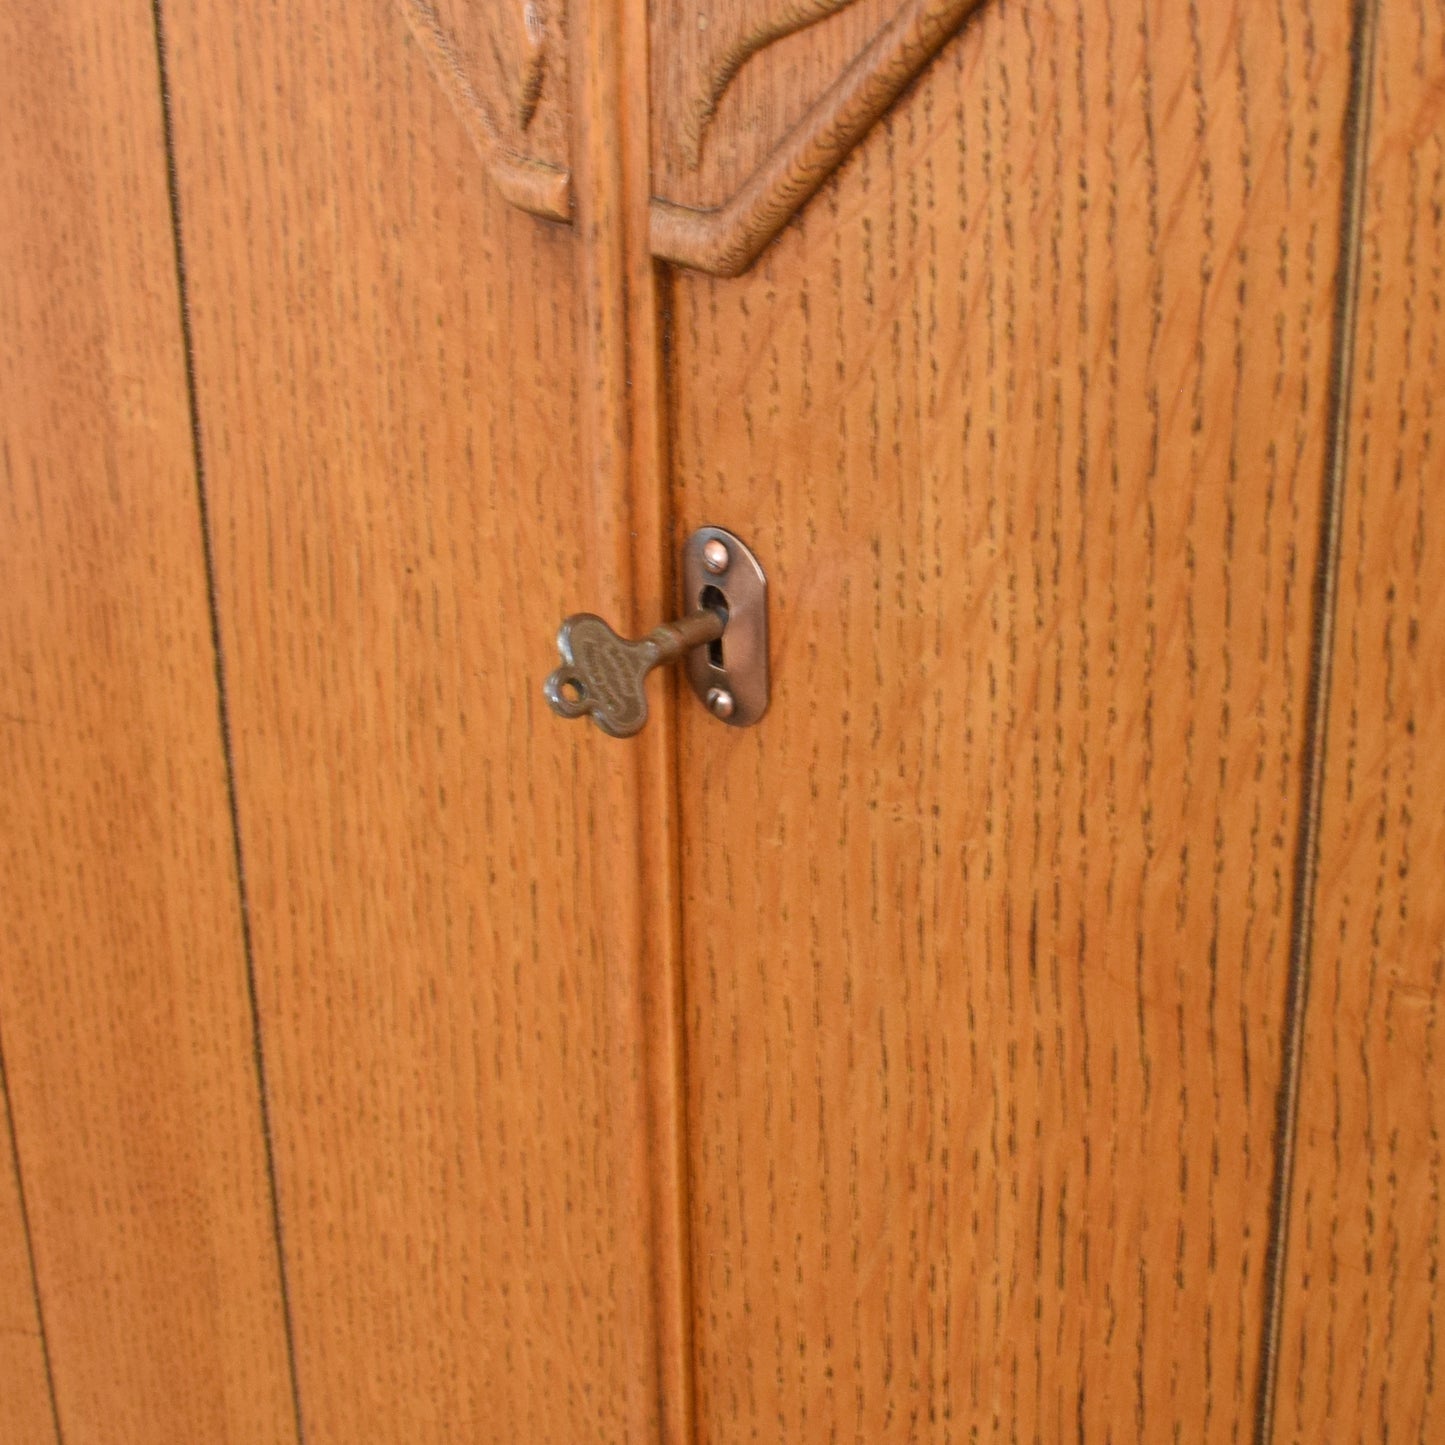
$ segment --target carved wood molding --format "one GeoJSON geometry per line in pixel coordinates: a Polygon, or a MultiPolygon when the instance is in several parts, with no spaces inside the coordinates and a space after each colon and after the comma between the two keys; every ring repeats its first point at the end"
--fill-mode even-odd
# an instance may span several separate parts
{"type": "Polygon", "coordinates": [[[717,275],[732,276],[742,273],[818,188],[983,0],[909,0],[794,127],[779,146],[724,206],[704,211],[655,198],[651,212],[652,250],[659,258],[717,275]]]}
{"type": "MultiPolygon", "coordinates": [[[[983,0],[906,0],[797,120],[726,201],[710,208],[655,195],[650,210],[651,249],[658,258],[722,277],[742,273],[832,173],[983,0]]],[[[550,22],[541,0],[445,0],[485,36],[492,84],[486,85],[462,55],[454,33],[433,0],[398,0],[412,33],[502,194],[512,203],[547,218],[571,221],[571,170],[556,157],[533,155],[528,129],[551,79],[550,22]]],[[[857,0],[754,0],[739,10],[736,25],[698,58],[695,93],[687,96],[684,146],[690,167],[699,167],[705,139],[724,97],[744,69],[785,38],[847,12],[857,0]]],[[[569,120],[564,86],[554,105],[564,132],[569,120]]]]}
{"type": "Polygon", "coordinates": [[[847,7],[857,4],[857,0],[729,0],[727,19],[733,23],[727,28],[716,25],[707,31],[708,40],[686,102],[684,141],[690,165],[699,167],[706,133],[714,120],[723,97],[744,66],[757,55],[792,34],[809,27],[847,7]]]}
{"type": "MultiPolygon", "coordinates": [[[[521,152],[511,142],[495,107],[485,98],[458,56],[456,43],[429,0],[398,0],[402,13],[433,74],[452,105],[502,195],[514,205],[544,217],[565,221],[571,220],[571,177],[568,168],[521,152]]],[[[535,5],[518,8],[525,57],[515,73],[515,127],[525,132],[537,109],[545,73],[546,51],[535,5]]]]}

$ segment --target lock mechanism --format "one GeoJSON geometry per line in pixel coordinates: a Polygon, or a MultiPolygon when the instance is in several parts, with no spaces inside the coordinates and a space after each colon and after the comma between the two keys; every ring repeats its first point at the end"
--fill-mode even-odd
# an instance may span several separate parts
{"type": "Polygon", "coordinates": [[[602,618],[588,612],[566,618],[557,637],[562,663],[547,679],[543,691],[553,711],[566,718],[589,716],[602,731],[614,737],[632,736],[644,726],[648,713],[644,679],[653,668],[668,661],[683,661],[694,692],[713,716],[733,727],[749,726],[763,717],[769,698],[766,575],[752,551],[735,535],[721,528],[702,527],[688,539],[680,559],[685,613],[679,620],[659,626],[641,640],[622,639],[602,618]]]}

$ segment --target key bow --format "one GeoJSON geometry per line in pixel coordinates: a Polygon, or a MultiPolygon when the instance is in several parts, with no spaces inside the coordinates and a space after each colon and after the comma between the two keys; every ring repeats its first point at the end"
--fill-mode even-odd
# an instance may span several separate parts
{"type": "Polygon", "coordinates": [[[686,652],[721,636],[726,622],[721,613],[705,607],[687,617],[654,629],[645,639],[631,640],[622,637],[601,617],[586,612],[565,619],[556,640],[563,663],[548,676],[543,691],[552,710],[564,718],[590,717],[603,732],[620,739],[637,734],[649,716],[644,679],[654,667],[682,656],[686,652]]]}

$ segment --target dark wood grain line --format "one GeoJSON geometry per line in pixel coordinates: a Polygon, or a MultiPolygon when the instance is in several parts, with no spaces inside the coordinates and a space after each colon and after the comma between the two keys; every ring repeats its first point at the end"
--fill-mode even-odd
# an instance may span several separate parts
{"type": "Polygon", "coordinates": [[[1378,8],[1347,472],[1312,977],[1305,1023],[1274,1438],[1278,1442],[1322,1439],[1434,1441],[1443,1433],[1437,1374],[1441,1315],[1442,1089],[1437,1035],[1445,969],[1445,897],[1437,861],[1445,856],[1445,791],[1441,788],[1440,711],[1445,695],[1445,612],[1441,608],[1439,412],[1445,260],[1445,7],[1437,0],[1407,0],[1378,8]]]}
{"type": "Polygon", "coordinates": [[[1266,1251],[1254,1445],[1272,1445],[1279,1387],[1280,1353],[1307,1007],[1311,977],[1331,681],[1334,661],[1343,511],[1349,467],[1350,414],[1357,334],[1365,196],[1379,0],[1354,0],[1350,84],[1344,122],[1344,156],[1327,420],[1328,439],[1321,489],[1320,531],[1312,599],[1311,657],[1305,707],[1301,786],[1292,884],[1291,931],[1275,1120],[1274,1170],[1266,1251]]]}
{"type": "MultiPolygon", "coordinates": [[[[1146,968],[1148,896],[1142,884],[1153,874],[1159,852],[1155,787],[1156,757],[1155,725],[1160,646],[1158,607],[1160,535],[1157,513],[1164,421],[1158,371],[1165,317],[1162,242],[1161,156],[1154,60],[1155,44],[1147,7],[1140,7],[1138,24],[1144,49],[1141,83],[1147,198],[1145,253],[1150,277],[1146,357],[1147,471],[1149,490],[1145,508],[1145,583],[1143,603],[1143,666],[1140,830],[1143,852],[1133,943],[1138,1082],[1141,1099],[1140,1154],[1146,1158],[1154,1146],[1147,1123],[1153,1115],[1155,1055],[1148,1028],[1146,968]]],[[[1137,1323],[1134,1343],[1132,1411],[1137,1438],[1149,1439],[1148,1365],[1150,1266],[1147,1250],[1140,1250],[1136,1270],[1137,1323]]],[[[1149,1237],[1153,1201],[1146,1197],[1140,1204],[1140,1234],[1149,1237]]],[[[1111,1174],[1127,1194],[1120,1207],[1127,1207],[1128,1183],[1111,1174]]]]}
{"type": "Polygon", "coordinates": [[[9,1162],[14,1178],[30,1286],[38,1329],[41,1354],[56,1445],[64,1445],[64,1433],[61,1425],[54,1373],[26,1196],[11,1094],[6,1070],[3,1031],[0,1027],[0,1099],[3,1103],[4,1119],[9,1141],[9,1162]]]}
{"type": "MultiPolygon", "coordinates": [[[[1096,744],[1090,718],[1094,682],[1089,661],[1095,592],[1090,586],[1086,564],[1091,540],[1088,512],[1091,399],[1101,384],[1106,386],[1103,428],[1112,458],[1104,488],[1108,500],[1105,533],[1117,539],[1118,471],[1117,463],[1119,306],[1116,292],[1104,308],[1092,307],[1085,283],[1093,259],[1087,223],[1093,198],[1087,169],[1081,158],[1072,177],[1066,171],[1065,108],[1054,106],[1050,138],[1055,186],[1061,196],[1072,194],[1072,217],[1080,236],[1072,274],[1080,289],[1074,318],[1078,348],[1075,422],[1080,440],[1072,478],[1078,519],[1068,561],[1081,576],[1076,642],[1079,665],[1073,704],[1084,719],[1076,749],[1068,752],[1060,724],[1057,747],[1060,768],[1077,770],[1080,797],[1092,795],[1091,761],[1096,744]],[[1098,327],[1105,343],[1097,371],[1091,363],[1089,340],[1098,327]]],[[[1086,76],[1097,65],[1112,79],[1101,100],[1109,171],[1104,193],[1106,246],[1112,258],[1118,235],[1116,127],[1117,100],[1112,84],[1116,36],[1113,10],[1107,8],[1096,44],[1082,6],[1075,10],[1073,41],[1078,60],[1070,121],[1086,139],[1094,125],[1086,76]]],[[[1090,1198],[1097,1140],[1088,1122],[1094,1111],[1093,1047],[1083,972],[1079,973],[1068,1016],[1078,1031],[1082,1168],[1076,1196],[1080,1203],[1090,1198]]],[[[1056,1351],[1076,1347],[1080,1370],[1069,1401],[1061,1383],[1057,1419],[1071,1421],[1079,1439],[1084,1440],[1091,1385],[1087,1341],[1082,1324],[1076,1342],[1063,1344],[1064,1310],[1060,1304],[1060,1339],[1056,1351]]],[[[1077,848],[1081,886],[1087,892],[1090,879],[1090,837],[1084,809],[1069,810],[1060,796],[1057,805],[1061,824],[1051,865],[1056,879],[1062,874],[1067,849],[1077,848]]],[[[1062,325],[1051,360],[1057,382],[1053,401],[1058,417],[1054,463],[1062,479],[1069,472],[1064,430],[1069,412],[1062,325]]],[[[1055,311],[1061,310],[1065,276],[1063,211],[1050,230],[1055,311]]],[[[1086,1238],[1075,1266],[1083,1288],[1091,1286],[1091,1252],[1086,1238]]],[[[1067,948],[1069,932],[1056,883],[1054,905],[1058,940],[1067,948]]],[[[1087,923],[1081,915],[1072,943],[1082,957],[1091,943],[1087,923]]],[[[1117,545],[1110,556],[1105,596],[1112,600],[1117,581],[1117,545]]],[[[1064,552],[1054,551],[1054,586],[1061,584],[1065,562],[1064,552]]],[[[1059,630],[1058,665],[1061,682],[1066,672],[1063,628],[1059,630]]],[[[1060,61],[1055,53],[1050,58],[1050,84],[1060,86],[1060,61]]],[[[1060,1200],[1059,1233],[1065,1229],[1065,1202],[1060,1200]]],[[[1066,1284],[1061,1271],[1056,1287],[1062,1297],[1066,1284]]]]}
{"type": "MultiPolygon", "coordinates": [[[[1095,685],[1108,695],[1117,689],[1121,657],[1117,637],[1121,567],[1120,379],[1121,301],[1115,288],[1103,309],[1103,345],[1099,366],[1106,389],[1100,430],[1109,460],[1104,486],[1105,575],[1102,581],[1103,603],[1098,631],[1110,640],[1101,675],[1095,679],[1088,664],[1090,631],[1089,608],[1079,607],[1080,676],[1076,704],[1087,720],[1095,685]]],[[[1110,272],[1118,273],[1121,242],[1120,209],[1119,102],[1114,80],[1120,38],[1113,7],[1106,7],[1100,46],[1086,47],[1089,29],[1082,6],[1076,12],[1074,42],[1080,61],[1076,77],[1076,104],[1084,140],[1092,131],[1086,66],[1100,67],[1107,78],[1100,104],[1107,169],[1103,186],[1104,252],[1110,272]]],[[[1098,311],[1090,305],[1087,287],[1091,255],[1086,224],[1093,201],[1088,168],[1081,152],[1073,185],[1075,219],[1082,237],[1072,278],[1077,287],[1077,421],[1080,437],[1074,480],[1081,518],[1087,515],[1091,399],[1100,381],[1088,363],[1087,345],[1098,311]]],[[[1118,884],[1119,801],[1112,761],[1118,750],[1116,719],[1106,713],[1097,743],[1086,722],[1076,756],[1082,798],[1102,789],[1102,833],[1108,844],[1103,870],[1106,896],[1113,897],[1118,884]],[[1090,756],[1100,748],[1102,782],[1091,785],[1090,756]]],[[[1115,1230],[1119,1213],[1117,1152],[1120,1129],[1116,1114],[1102,1140],[1084,1123],[1081,1195],[1085,1208],[1092,1194],[1096,1147],[1101,1152],[1108,1189],[1104,1228],[1115,1230]]],[[[1082,970],[1077,974],[1074,1007],[1080,1033],[1081,1118],[1094,1117],[1096,1082],[1086,983],[1082,970]]],[[[1078,1343],[1079,1374],[1071,1419],[1080,1440],[1084,1439],[1094,1387],[1085,1322],[1080,1321],[1078,1343]]],[[[1074,825],[1081,862],[1081,886],[1089,886],[1091,841],[1086,811],[1080,804],[1074,825]]],[[[1097,1083],[1100,1091],[1113,1088],[1119,1071],[1118,1046],[1104,1037],[1099,1046],[1109,1048],[1097,1083]]],[[[1112,1335],[1119,1307],[1107,1269],[1101,1267],[1104,1327],[1112,1335]]],[[[1079,1278],[1086,1291],[1093,1285],[1094,1255],[1086,1238],[1080,1251],[1079,1278]]],[[[1079,525],[1073,563],[1084,577],[1091,529],[1079,525]]],[[[1095,944],[1086,915],[1080,913],[1074,943],[1081,957],[1095,944]]]]}
{"type": "Polygon", "coordinates": [[[293,1417],[298,1445],[305,1443],[300,1384],[290,1296],[260,1010],[232,736],[200,407],[197,383],[167,55],[164,0],[151,0],[169,214],[178,303],[178,315],[196,492],[197,518],[207,601],[207,617],[213,657],[217,717],[236,884],[236,900],[261,1135],[293,1417]]]}

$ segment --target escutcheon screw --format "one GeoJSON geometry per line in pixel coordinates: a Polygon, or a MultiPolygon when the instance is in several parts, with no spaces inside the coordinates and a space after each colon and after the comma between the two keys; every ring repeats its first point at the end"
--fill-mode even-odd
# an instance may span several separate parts
{"type": "Polygon", "coordinates": [[[706,704],[712,714],[719,719],[724,721],[730,718],[735,710],[735,701],[731,692],[719,687],[712,687],[706,695],[706,704]]]}

